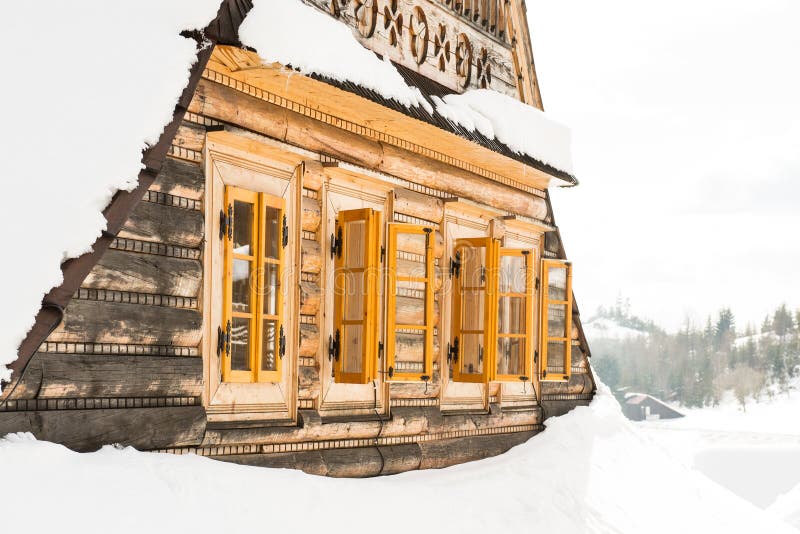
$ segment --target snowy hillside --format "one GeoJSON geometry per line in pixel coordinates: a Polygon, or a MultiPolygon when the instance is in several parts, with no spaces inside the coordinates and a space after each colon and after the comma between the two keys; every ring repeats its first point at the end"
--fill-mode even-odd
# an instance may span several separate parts
{"type": "Polygon", "coordinates": [[[584,332],[587,338],[590,342],[595,339],[605,339],[622,340],[632,338],[643,337],[649,335],[646,331],[637,329],[622,325],[616,319],[605,317],[595,317],[584,323],[584,332]]]}
{"type": "Polygon", "coordinates": [[[150,454],[108,447],[92,454],[77,454],[58,445],[35,441],[30,436],[13,435],[0,442],[0,474],[14,484],[0,484],[0,498],[4,506],[4,528],[9,531],[102,532],[182,532],[209,531],[244,532],[267,524],[276,532],[344,531],[355,532],[408,532],[408,523],[391,519],[400,509],[413,511],[414,522],[440,532],[510,532],[605,533],[745,532],[796,533],[791,527],[693,471],[627,421],[609,391],[602,385],[593,404],[547,422],[547,431],[502,456],[436,471],[416,471],[390,477],[359,480],[317,478],[300,472],[231,465],[199,457],[150,454]],[[41,513],[41,502],[48,502],[47,513],[41,513]]]}

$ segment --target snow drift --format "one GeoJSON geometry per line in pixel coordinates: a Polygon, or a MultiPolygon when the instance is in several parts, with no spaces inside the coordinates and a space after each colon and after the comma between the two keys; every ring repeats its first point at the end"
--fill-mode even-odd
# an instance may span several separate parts
{"type": "Polygon", "coordinates": [[[77,454],[59,445],[36,441],[28,435],[10,435],[0,443],[0,500],[4,505],[4,527],[9,531],[58,529],[65,532],[220,531],[241,532],[265,527],[278,532],[407,532],[411,523],[442,532],[518,532],[599,533],[754,532],[791,533],[796,531],[688,468],[641,434],[622,415],[618,405],[603,385],[592,404],[547,422],[547,431],[498,457],[435,471],[418,471],[375,479],[329,479],[292,471],[232,465],[199,457],[141,453],[129,448],[106,447],[95,453],[77,454]]]}

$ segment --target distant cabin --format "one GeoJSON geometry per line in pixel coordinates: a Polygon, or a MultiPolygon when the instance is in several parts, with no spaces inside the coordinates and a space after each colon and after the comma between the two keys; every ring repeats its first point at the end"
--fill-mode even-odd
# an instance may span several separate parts
{"type": "MultiPolygon", "coordinates": [[[[306,12],[348,31],[361,45],[388,60],[431,106],[408,108],[358,84],[302,74],[284,64],[268,63],[239,41],[238,26],[251,12],[250,0],[223,0],[217,18],[206,29],[190,81],[163,136],[147,154],[137,190],[116,197],[108,209],[109,226],[85,257],[63,264],[64,283],[52,291],[11,367],[14,375],[0,397],[0,435],[21,430],[84,452],[110,442],[174,454],[190,453],[243,464],[297,468],[320,475],[360,477],[445,466],[499,454],[543,430],[543,419],[590,403],[596,390],[587,344],[572,291],[572,265],[567,259],[549,199],[549,187],[578,185],[573,175],[444,118],[432,105],[444,96],[484,88],[542,110],[523,1],[376,1],[305,0],[306,12]]],[[[296,32],[303,32],[309,22],[298,16],[296,32]]]]}
{"type": "Polygon", "coordinates": [[[684,415],[653,396],[647,394],[637,393],[627,393],[622,404],[623,411],[627,418],[634,421],[645,421],[665,419],[672,419],[684,417],[684,415]]]}

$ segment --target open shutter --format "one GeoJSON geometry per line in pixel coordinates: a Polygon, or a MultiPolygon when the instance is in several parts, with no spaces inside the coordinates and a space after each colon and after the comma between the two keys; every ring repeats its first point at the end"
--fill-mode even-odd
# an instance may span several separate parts
{"type": "Polygon", "coordinates": [[[559,260],[544,259],[542,263],[541,276],[542,280],[541,335],[541,379],[549,381],[566,381],[570,379],[571,361],[572,296],[572,267],[570,263],[559,260]]]}
{"type": "Polygon", "coordinates": [[[533,272],[534,259],[532,250],[500,248],[497,265],[496,316],[496,338],[491,380],[506,381],[529,381],[531,373],[531,354],[533,350],[533,285],[534,281],[533,272]]]}
{"type": "Polygon", "coordinates": [[[378,265],[380,242],[379,230],[380,224],[380,213],[368,208],[339,212],[332,247],[335,271],[334,280],[334,331],[329,340],[331,357],[335,359],[334,366],[335,380],[340,383],[365,384],[375,377],[378,334],[378,318],[377,285],[379,272],[378,265]]]}
{"type": "Polygon", "coordinates": [[[489,238],[470,238],[456,240],[454,255],[452,329],[449,356],[453,365],[453,380],[460,382],[484,383],[489,376],[490,362],[490,354],[494,336],[494,302],[496,269],[492,269],[498,249],[498,243],[489,238]]]}
{"type": "Polygon", "coordinates": [[[433,229],[425,226],[393,223],[389,225],[388,239],[387,330],[387,375],[390,380],[432,380],[434,313],[434,294],[433,229]]]}

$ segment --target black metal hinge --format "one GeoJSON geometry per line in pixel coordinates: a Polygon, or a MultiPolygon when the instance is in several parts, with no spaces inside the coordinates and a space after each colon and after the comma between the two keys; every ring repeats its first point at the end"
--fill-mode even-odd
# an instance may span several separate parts
{"type": "Polygon", "coordinates": [[[279,332],[279,355],[282,360],[285,355],[286,349],[286,338],[284,332],[284,326],[281,324],[279,332]]]}
{"type": "Polygon", "coordinates": [[[450,275],[451,279],[454,275],[457,279],[460,275],[461,265],[461,255],[460,251],[455,254],[454,258],[451,258],[450,263],[450,275]]]}
{"type": "Polygon", "coordinates": [[[447,358],[448,362],[452,361],[453,362],[458,362],[459,342],[459,338],[455,337],[452,344],[448,343],[447,350],[447,358]]]}
{"type": "Polygon", "coordinates": [[[480,277],[480,279],[481,283],[485,283],[486,279],[486,270],[485,266],[481,266],[480,277]]]}
{"type": "Polygon", "coordinates": [[[341,258],[343,237],[342,234],[342,227],[340,226],[337,231],[337,235],[331,234],[331,241],[330,245],[331,259],[335,257],[341,258]]]}
{"type": "Polygon", "coordinates": [[[231,320],[227,321],[225,331],[222,327],[218,327],[217,354],[219,357],[224,351],[226,355],[230,355],[231,343],[231,320]]]}
{"type": "Polygon", "coordinates": [[[383,355],[384,347],[384,343],[382,342],[378,342],[378,358],[381,359],[383,355]]]}
{"type": "Polygon", "coordinates": [[[220,223],[219,236],[220,240],[225,239],[226,235],[229,240],[231,240],[233,236],[233,208],[230,203],[227,208],[227,214],[224,209],[220,211],[220,223]]]}
{"type": "Polygon", "coordinates": [[[340,333],[338,328],[335,333],[335,338],[333,335],[329,335],[328,346],[328,355],[330,361],[334,360],[338,361],[340,352],[340,333]]]}
{"type": "Polygon", "coordinates": [[[539,290],[540,283],[540,279],[537,277],[535,280],[535,290],[539,290]]]}
{"type": "Polygon", "coordinates": [[[484,348],[483,346],[479,346],[478,353],[478,362],[481,363],[483,362],[484,354],[484,348]]]}
{"type": "Polygon", "coordinates": [[[282,245],[284,249],[288,246],[289,236],[289,231],[287,221],[287,217],[284,213],[282,220],[282,245]]]}
{"type": "Polygon", "coordinates": [[[384,246],[381,246],[380,249],[380,263],[383,263],[385,258],[385,253],[386,251],[384,246]]]}

